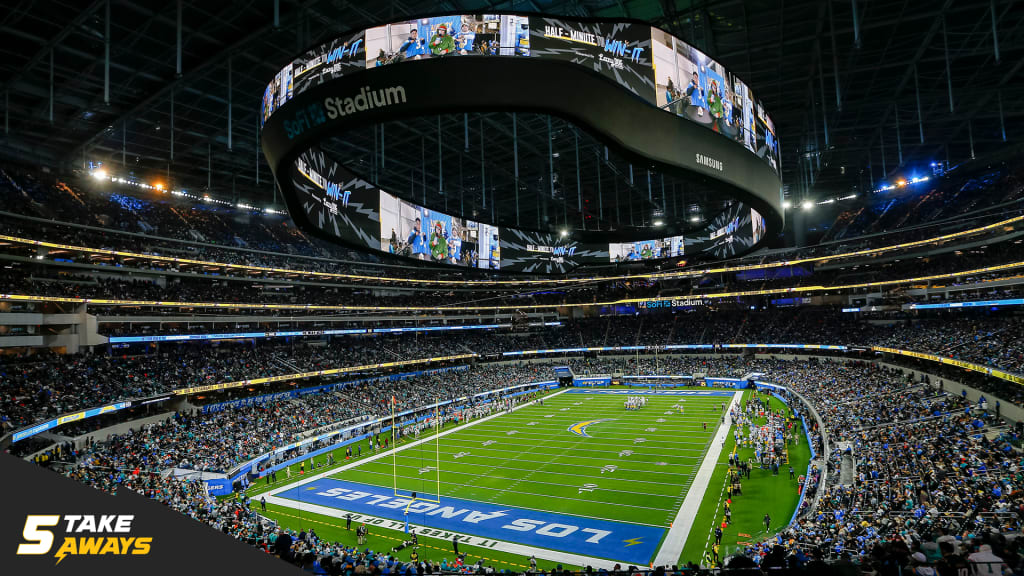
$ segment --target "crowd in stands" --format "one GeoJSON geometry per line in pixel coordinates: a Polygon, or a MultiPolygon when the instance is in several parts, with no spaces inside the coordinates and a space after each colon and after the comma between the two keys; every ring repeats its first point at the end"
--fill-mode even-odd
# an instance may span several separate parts
{"type": "Polygon", "coordinates": [[[996,535],[1018,532],[1024,519],[1024,494],[1018,488],[1022,462],[1011,441],[1018,441],[1017,436],[984,399],[973,405],[958,395],[947,394],[942,389],[911,381],[872,364],[846,364],[819,362],[812,366],[780,363],[772,374],[773,380],[784,381],[810,401],[824,423],[831,448],[828,485],[822,489],[817,509],[769,540],[746,548],[745,554],[767,568],[806,563],[809,558],[859,558],[864,571],[909,569],[914,554],[921,552],[920,565],[934,564],[953,554],[968,554],[985,544],[1005,549],[1007,543],[996,535]],[[948,554],[940,552],[939,544],[948,541],[954,548],[948,554]]]}
{"type": "Polygon", "coordinates": [[[1024,173],[1016,162],[1002,163],[959,175],[954,171],[947,180],[932,179],[933,185],[905,187],[884,193],[874,194],[867,203],[841,214],[822,240],[826,242],[856,238],[875,233],[914,227],[922,224],[956,217],[965,213],[993,209],[1011,204],[1019,206],[1020,200],[1024,199],[1024,173]]]}
{"type": "MultiPolygon", "coordinates": [[[[1024,372],[1024,324],[1015,316],[944,315],[916,320],[873,323],[858,321],[852,315],[799,308],[794,310],[690,313],[609,317],[581,320],[556,327],[418,334],[394,334],[375,337],[337,336],[325,342],[309,338],[269,339],[211,344],[199,342],[177,343],[62,356],[45,352],[0,358],[0,424],[5,429],[21,427],[53,416],[122,399],[146,397],[181,388],[346,367],[458,354],[478,354],[485,358],[498,358],[504,351],[588,347],[682,344],[773,343],[849,344],[884,346],[932,353],[1016,372],[1024,372]]],[[[1006,401],[1024,406],[1024,389],[999,379],[929,363],[927,371],[978,387],[1006,401]]],[[[643,360],[643,372],[672,366],[663,359],[656,368],[654,360],[643,360]]]]}
{"type": "MultiPolygon", "coordinates": [[[[764,380],[788,385],[788,404],[810,423],[815,451],[822,455],[826,436],[829,447],[827,483],[821,486],[818,471],[808,479],[801,517],[777,535],[741,549],[742,558],[763,568],[804,566],[819,560],[840,561],[855,560],[863,570],[880,572],[914,565],[941,565],[979,551],[984,544],[1010,566],[1017,568],[1016,548],[997,535],[1019,531],[1024,520],[1024,495],[1019,488],[1023,464],[1012,443],[1020,443],[1016,433],[984,400],[974,403],[868,362],[754,360],[739,358],[664,358],[653,367],[649,358],[631,362],[600,359],[573,362],[573,369],[585,375],[621,369],[697,372],[726,376],[761,371],[764,380]],[[815,413],[807,412],[795,397],[796,392],[811,405],[815,413]],[[825,427],[816,429],[816,413],[825,427]]],[[[474,370],[407,379],[380,386],[347,388],[259,405],[177,415],[170,420],[73,450],[61,446],[58,459],[71,477],[108,490],[129,489],[146,494],[251,544],[273,551],[273,535],[282,534],[257,516],[244,499],[217,504],[190,481],[161,479],[156,471],[168,467],[223,470],[273,446],[293,441],[301,430],[365,411],[381,413],[391,395],[399,397],[403,407],[430,403],[439,389],[452,397],[542,378],[550,372],[550,364],[484,365],[474,370]]],[[[293,541],[283,555],[298,564],[321,564],[327,573],[353,553],[340,545],[290,534],[293,541]]],[[[776,435],[788,433],[781,413],[768,428],[745,426],[741,436],[770,460],[776,435]]],[[[766,407],[748,403],[746,413],[732,415],[737,422],[766,412],[766,407]]],[[[757,505],[738,499],[733,506],[757,505]]]]}
{"type": "MultiPolygon", "coordinates": [[[[61,355],[41,351],[25,357],[5,357],[0,366],[0,420],[6,429],[36,422],[48,417],[121,399],[146,397],[182,388],[323,370],[437,356],[445,343],[437,338],[413,337],[401,340],[400,352],[392,349],[390,339],[334,339],[329,345],[303,344],[281,346],[264,340],[252,345],[234,343],[215,346],[196,344],[174,345],[149,354],[133,355],[83,354],[61,355]]],[[[461,354],[469,350],[449,348],[445,354],[461,354]]]]}
{"type": "MultiPolygon", "coordinates": [[[[123,264],[86,259],[87,263],[101,264],[107,269],[69,271],[60,262],[74,262],[68,254],[38,255],[41,259],[6,265],[0,272],[0,280],[18,288],[18,293],[42,296],[183,302],[338,304],[370,306],[503,306],[520,307],[569,303],[613,302],[624,299],[676,298],[695,297],[729,291],[793,288],[808,286],[860,286],[869,282],[895,281],[927,275],[950,274],[1020,261],[1020,243],[1000,242],[981,251],[956,251],[932,256],[919,262],[920,267],[909,268],[898,259],[871,264],[793,275],[782,273],[755,280],[740,280],[736,274],[713,273],[649,282],[593,282],[545,287],[542,283],[496,287],[422,287],[416,290],[378,290],[371,292],[344,279],[311,276],[299,279],[279,275],[275,277],[230,270],[216,273],[194,266],[185,273],[165,275],[168,269],[162,266],[153,274],[129,274],[139,267],[139,260],[123,264]]],[[[967,274],[943,280],[943,284],[952,287],[983,287],[985,282],[1020,277],[1023,267],[967,274]]],[[[13,251],[15,256],[34,257],[35,247],[23,247],[13,251]]],[[[848,288],[854,293],[864,292],[864,288],[848,288]]]]}
{"type": "Polygon", "coordinates": [[[147,200],[137,191],[133,194],[130,187],[105,186],[103,190],[93,190],[88,181],[75,176],[64,178],[9,167],[0,171],[0,194],[4,196],[6,210],[21,215],[150,236],[181,239],[209,244],[307,256],[327,257],[358,262],[359,254],[306,237],[293,226],[287,218],[268,214],[256,214],[249,211],[207,203],[176,202],[171,195],[165,194],[156,202],[151,194],[147,200]]]}
{"type": "Polygon", "coordinates": [[[531,366],[515,367],[493,365],[470,371],[423,375],[397,380],[386,379],[345,385],[329,390],[293,397],[287,395],[251,405],[221,407],[217,410],[196,410],[176,413],[166,420],[95,442],[73,456],[86,467],[107,470],[117,477],[131,470],[161,471],[170,467],[224,473],[236,465],[302,438],[303,433],[314,430],[324,432],[330,427],[390,414],[392,398],[398,413],[432,404],[538,380],[540,370],[531,366]]]}

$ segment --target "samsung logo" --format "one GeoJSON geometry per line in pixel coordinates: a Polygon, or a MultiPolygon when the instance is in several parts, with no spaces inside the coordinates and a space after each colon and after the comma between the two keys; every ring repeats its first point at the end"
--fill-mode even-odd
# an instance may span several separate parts
{"type": "Polygon", "coordinates": [[[723,163],[719,160],[703,155],[699,153],[696,153],[695,156],[697,164],[719,171],[723,171],[724,167],[723,163]]]}

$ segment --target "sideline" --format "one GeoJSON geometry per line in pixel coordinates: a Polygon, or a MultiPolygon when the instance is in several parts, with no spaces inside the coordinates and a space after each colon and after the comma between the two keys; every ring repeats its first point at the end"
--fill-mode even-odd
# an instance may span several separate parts
{"type": "MultiPolygon", "coordinates": [[[[714,437],[702,463],[666,536],[661,547],[655,556],[653,566],[673,565],[677,563],[691,532],[701,504],[705,496],[722,450],[722,445],[732,427],[732,422],[730,417],[728,425],[719,424],[719,430],[714,437]]],[[[726,411],[726,416],[742,399],[742,391],[736,391],[726,411]]]]}

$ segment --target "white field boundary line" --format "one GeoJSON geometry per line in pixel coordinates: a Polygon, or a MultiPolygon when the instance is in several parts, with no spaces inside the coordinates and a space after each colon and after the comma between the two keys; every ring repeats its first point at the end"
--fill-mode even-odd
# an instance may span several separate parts
{"type": "MultiPolygon", "coordinates": [[[[636,438],[638,434],[654,434],[658,432],[637,431],[630,433],[620,433],[610,434],[606,433],[592,436],[595,440],[605,440],[610,442],[619,441],[628,442],[636,438]]],[[[662,440],[652,440],[647,442],[669,445],[674,445],[691,446],[698,451],[706,446],[706,441],[702,442],[662,440]]],[[[532,434],[528,432],[520,432],[514,436],[519,436],[524,439],[537,438],[551,438],[546,434],[532,434]]],[[[569,449],[574,448],[575,445],[568,440],[554,439],[549,440],[561,444],[570,443],[564,448],[569,449]]],[[[466,435],[479,438],[493,436],[477,434],[475,431],[466,435]]],[[[671,450],[685,450],[688,448],[676,448],[672,446],[663,446],[663,448],[671,450]]],[[[694,427],[692,431],[699,431],[702,429],[694,427]]],[[[585,451],[594,451],[592,450],[582,449],[585,451]]],[[[714,419],[718,420],[718,416],[714,419]]]]}
{"type": "MultiPolygon", "coordinates": [[[[694,456],[667,463],[671,466],[659,466],[654,462],[642,461],[635,459],[628,460],[630,464],[643,465],[649,465],[653,468],[662,468],[674,466],[692,466],[700,462],[702,458],[694,456]]],[[[681,471],[666,471],[626,468],[619,465],[618,469],[624,472],[635,472],[645,474],[656,474],[661,476],[678,477],[692,477],[692,473],[681,471]]],[[[488,460],[489,456],[485,454],[475,454],[470,453],[462,458],[462,463],[483,466],[483,464],[475,464],[480,459],[488,460]]],[[[576,468],[582,468],[587,470],[600,469],[605,465],[583,464],[576,464],[559,462],[557,466],[576,468]]],[[[618,454],[620,452],[612,452],[608,459],[590,458],[608,463],[625,462],[618,454]]],[[[585,477],[589,474],[577,474],[564,470],[547,470],[546,473],[579,477],[585,477]]],[[[519,463],[536,464],[540,466],[553,464],[549,461],[521,459],[515,461],[519,463]]],[[[533,471],[533,469],[526,470],[519,468],[500,466],[485,466],[489,470],[502,470],[533,471]]],[[[398,464],[398,467],[421,468],[415,465],[398,464]]],[[[448,470],[448,474],[467,474],[464,472],[448,470]]],[[[452,452],[446,455],[452,456],[452,452]]],[[[649,481],[653,483],[659,482],[649,481]]]]}
{"type": "MultiPolygon", "coordinates": [[[[637,444],[624,444],[606,452],[606,456],[582,456],[568,455],[564,457],[577,458],[574,462],[559,462],[561,465],[591,467],[595,464],[582,463],[582,460],[598,460],[603,461],[610,457],[614,461],[623,450],[633,448],[637,444]]],[[[673,460],[672,464],[688,465],[700,462],[703,458],[702,454],[666,454],[662,452],[646,452],[642,455],[647,456],[673,460]]],[[[685,472],[669,472],[653,470],[642,470],[649,471],[653,474],[666,474],[672,476],[692,476],[685,472]]],[[[489,446],[475,447],[476,449],[485,449],[489,452],[504,452],[519,453],[518,450],[493,449],[489,446]]],[[[528,462],[538,464],[547,464],[549,461],[537,460],[518,459],[517,462],[528,462]]],[[[475,455],[471,452],[462,457],[472,459],[479,457],[486,457],[479,453],[475,455]]],[[[442,449],[441,454],[445,456],[454,456],[459,452],[444,452],[442,449]]],[[[652,461],[638,460],[638,463],[657,465],[652,461]]],[[[528,446],[526,445],[518,444],[510,446],[528,446]]],[[[489,457],[501,457],[494,454],[489,457]]],[[[474,448],[470,445],[463,448],[474,448]]],[[[538,457],[544,454],[533,454],[538,457]]]]}
{"type": "MultiPolygon", "coordinates": [[[[660,450],[664,450],[677,452],[680,454],[653,453],[649,451],[649,455],[673,458],[682,458],[700,460],[707,447],[707,441],[700,443],[700,448],[675,448],[663,446],[656,446],[660,450]]],[[[632,441],[617,443],[614,448],[596,448],[590,449],[582,448],[577,451],[616,454],[625,446],[632,446],[636,444],[635,435],[632,441]]],[[[503,446],[533,447],[537,444],[524,444],[502,440],[498,440],[493,436],[481,436],[503,446]]],[[[510,452],[518,453],[522,451],[491,448],[489,444],[486,448],[500,452],[510,452]]],[[[650,446],[658,443],[655,439],[645,440],[643,444],[650,446]]],[[[581,455],[569,455],[575,458],[600,459],[602,457],[579,456],[581,455]]],[[[441,450],[441,454],[452,455],[458,453],[441,450]]],[[[558,449],[560,448],[569,449],[573,446],[564,447],[555,445],[549,447],[558,449]]],[[[464,448],[468,446],[451,446],[451,449],[464,448]]],[[[594,436],[592,440],[602,440],[602,437],[594,436]]],[[[617,440],[608,441],[608,446],[617,440]]],[[[657,434],[641,432],[638,434],[657,434]]]]}
{"type": "MultiPolygon", "coordinates": [[[[585,479],[616,480],[616,478],[609,475],[592,476],[581,474],[574,474],[566,472],[560,472],[552,470],[543,470],[545,474],[553,477],[568,476],[575,480],[578,479],[585,479]]],[[[540,471],[539,468],[518,468],[502,466],[491,466],[488,470],[511,470],[519,472],[531,472],[540,471]]],[[[627,479],[620,479],[618,480],[632,484],[636,483],[645,484],[664,485],[664,482],[651,480],[627,479]]],[[[636,469],[626,468],[622,466],[618,466],[615,472],[624,472],[644,474],[649,474],[649,471],[636,469]]],[[[446,473],[452,475],[456,475],[477,476],[471,473],[447,470],[446,473]]],[[[421,467],[414,465],[398,464],[398,468],[418,469],[421,467]]],[[[676,476],[689,477],[693,474],[683,473],[677,473],[676,476]]],[[[508,478],[497,476],[489,476],[493,478],[508,480],[515,480],[512,478],[508,478]]],[[[559,466],[572,466],[567,464],[558,463],[559,466]]],[[[546,484],[560,485],[556,483],[542,482],[546,484]]],[[[596,468],[593,466],[585,466],[591,469],[596,468]]],[[[576,487],[579,485],[570,485],[576,487]]]]}
{"type": "MultiPolygon", "coordinates": [[[[659,511],[673,511],[674,508],[668,509],[596,500],[592,500],[548,494],[541,494],[514,490],[510,488],[489,488],[453,482],[447,482],[451,486],[457,486],[466,488],[473,487],[483,490],[491,490],[497,492],[493,497],[506,493],[557,499],[615,507],[616,506],[659,511]]],[[[619,490],[603,489],[604,492],[612,492],[657,498],[673,499],[673,496],[659,495],[636,492],[630,492],[619,490]]],[[[512,481],[512,485],[524,482],[530,482],[572,488],[579,488],[577,486],[525,480],[512,481]]],[[[363,473],[376,475],[389,476],[386,472],[363,471],[363,473]]],[[[401,476],[397,478],[415,480],[417,477],[401,476]]],[[[561,512],[563,514],[572,515],[574,514],[561,512]]]]}
{"type": "MultiPolygon", "coordinates": [[[[643,426],[653,426],[666,431],[689,432],[701,429],[700,418],[693,418],[688,425],[680,426],[669,425],[665,422],[658,422],[649,418],[641,420],[629,421],[618,418],[613,418],[605,421],[629,425],[638,427],[643,426]]],[[[528,433],[538,433],[550,431],[565,430],[565,422],[572,422],[579,418],[564,419],[556,424],[550,419],[541,416],[538,422],[532,419],[525,418],[514,421],[509,419],[509,425],[514,422],[519,425],[528,427],[528,433]],[[528,421],[535,422],[532,426],[528,421]]],[[[672,416],[685,416],[687,415],[673,412],[672,416]]],[[[628,434],[628,432],[611,432],[611,434],[628,434]]],[[[485,426],[480,429],[489,430],[490,426],[485,426]]],[[[716,411],[716,416],[720,416],[720,412],[716,411]]],[[[706,421],[710,418],[706,417],[702,419],[706,421]]],[[[663,413],[657,416],[664,416],[663,413]]]]}
{"type": "MultiPolygon", "coordinates": [[[[523,472],[539,472],[543,466],[556,464],[549,461],[531,460],[518,459],[513,462],[540,465],[536,468],[520,468],[504,466],[486,466],[486,470],[511,470],[523,472]]],[[[695,474],[688,472],[667,472],[654,469],[649,470],[618,466],[616,471],[625,472],[632,472],[649,475],[654,474],[664,476],[691,478],[695,474]]],[[[578,474],[563,470],[544,470],[543,472],[551,476],[568,476],[574,479],[588,479],[616,480],[615,477],[603,475],[597,476],[592,476],[588,474],[578,474]]],[[[600,467],[589,464],[572,464],[558,461],[557,465],[563,468],[583,468],[587,470],[593,470],[600,467]]],[[[462,458],[468,463],[481,458],[486,460],[488,456],[484,454],[468,454],[462,458]]],[[[666,482],[654,480],[622,479],[631,483],[645,483],[662,485],[666,482]]],[[[659,466],[654,462],[650,462],[630,459],[629,463],[639,466],[649,464],[652,468],[657,467],[661,468],[666,466],[659,466]]],[[[478,476],[472,473],[447,470],[446,474],[478,476]]],[[[397,468],[420,469],[419,465],[397,464],[397,468]]],[[[672,466],[690,466],[690,462],[672,462],[672,466]]],[[[617,452],[610,452],[617,457],[611,462],[624,462],[617,452]]],[[[699,461],[699,457],[687,457],[686,460],[699,461]]],[[[368,468],[365,472],[377,472],[368,468]]],[[[497,478],[505,479],[509,478],[491,476],[497,478]]],[[[441,454],[452,455],[452,453],[445,453],[441,454]]]]}
{"type": "MultiPolygon", "coordinates": [[[[302,479],[294,483],[288,484],[262,494],[274,498],[278,493],[296,488],[349,469],[390,456],[398,452],[430,442],[434,442],[438,439],[473,426],[480,424],[517,410],[533,405],[533,402],[526,402],[507,411],[501,410],[493,414],[476,419],[446,431],[440,432],[412,442],[403,446],[390,449],[336,468],[302,479]]],[[[556,397],[564,393],[569,389],[564,389],[546,397],[546,399],[556,397]]]]}
{"type": "MultiPolygon", "coordinates": [[[[721,454],[723,442],[727,437],[732,426],[732,420],[730,416],[727,425],[720,424],[719,429],[715,436],[688,492],[654,560],[654,566],[672,565],[677,563],[692,529],[715,468],[721,454]]],[[[727,416],[742,398],[742,391],[736,391],[726,412],[727,416]]]]}

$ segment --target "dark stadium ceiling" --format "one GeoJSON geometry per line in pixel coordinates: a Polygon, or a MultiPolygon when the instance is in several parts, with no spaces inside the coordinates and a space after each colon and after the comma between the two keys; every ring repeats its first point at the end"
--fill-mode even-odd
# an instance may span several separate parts
{"type": "MultiPolygon", "coordinates": [[[[6,3],[0,22],[3,37],[0,73],[5,112],[0,157],[25,163],[62,163],[68,168],[99,159],[118,170],[123,161],[141,177],[154,178],[169,173],[175,186],[198,190],[210,183],[212,194],[254,202],[270,202],[275,194],[257,144],[257,114],[265,85],[283,64],[302,49],[354,29],[431,12],[481,13],[508,10],[559,15],[643,19],[697,46],[748,82],[774,119],[782,144],[784,183],[790,200],[846,194],[902,173],[903,169],[948,159],[955,164],[1003,146],[1003,138],[1019,143],[1024,103],[1024,3],[1011,0],[843,0],[831,2],[800,0],[558,0],[406,2],[350,2],[338,0],[216,2],[176,1],[23,1],[6,3]],[[109,42],[109,97],[104,90],[106,38],[109,42]],[[179,17],[181,40],[180,76],[177,55],[179,17]]],[[[623,188],[622,204],[644,206],[649,193],[645,183],[628,195],[628,165],[613,167],[623,188]]],[[[687,210],[715,211],[697,190],[687,210]]]]}

